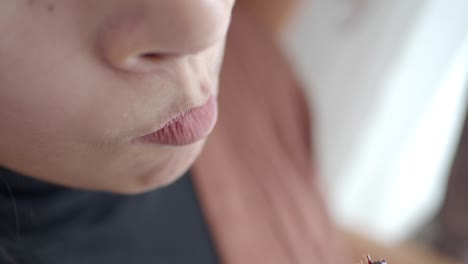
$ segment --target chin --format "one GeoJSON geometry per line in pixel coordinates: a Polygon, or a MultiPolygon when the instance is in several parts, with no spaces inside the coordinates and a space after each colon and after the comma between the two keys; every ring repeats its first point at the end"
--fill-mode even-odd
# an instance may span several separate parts
{"type": "Polygon", "coordinates": [[[187,172],[193,164],[201,151],[203,147],[205,140],[186,146],[178,147],[163,164],[155,165],[150,169],[132,179],[132,183],[122,186],[116,190],[112,190],[112,192],[121,194],[134,195],[143,193],[167,186],[175,182],[187,172]]]}

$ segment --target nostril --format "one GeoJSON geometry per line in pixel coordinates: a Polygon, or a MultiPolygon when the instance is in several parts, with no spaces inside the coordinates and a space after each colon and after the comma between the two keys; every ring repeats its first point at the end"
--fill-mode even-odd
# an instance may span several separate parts
{"type": "Polygon", "coordinates": [[[137,72],[148,72],[153,70],[165,63],[171,60],[178,55],[168,53],[148,52],[142,52],[132,56],[128,56],[120,65],[119,63],[117,67],[128,71],[137,72]]]}
{"type": "Polygon", "coordinates": [[[140,57],[146,61],[155,62],[163,60],[168,56],[160,53],[155,53],[149,52],[151,53],[145,53],[140,56],[140,57]]]}
{"type": "Polygon", "coordinates": [[[148,63],[156,63],[170,60],[178,56],[177,54],[167,53],[147,52],[145,53],[141,53],[138,57],[139,60],[148,63]]]}

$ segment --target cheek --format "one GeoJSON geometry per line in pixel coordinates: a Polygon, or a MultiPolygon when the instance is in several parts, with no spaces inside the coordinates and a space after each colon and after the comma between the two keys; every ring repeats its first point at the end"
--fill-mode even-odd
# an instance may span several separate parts
{"type": "Polygon", "coordinates": [[[24,41],[20,42],[16,48],[0,42],[1,53],[6,54],[0,61],[0,137],[0,165],[9,166],[28,174],[36,174],[56,176],[67,174],[76,168],[75,162],[86,153],[93,153],[89,147],[91,140],[100,137],[96,127],[92,126],[95,111],[90,107],[94,97],[91,86],[86,82],[93,78],[93,74],[82,69],[86,69],[83,58],[87,55],[69,51],[73,48],[55,48],[46,43],[40,43],[28,49],[21,46],[24,41]]]}
{"type": "Polygon", "coordinates": [[[226,41],[226,39],[224,39],[224,40],[215,46],[214,47],[212,51],[210,56],[208,58],[209,63],[211,66],[211,73],[214,77],[214,78],[218,80],[221,69],[224,57],[224,53],[226,41]]]}
{"type": "MultiPolygon", "coordinates": [[[[0,100],[1,107],[0,116],[1,123],[0,124],[0,165],[13,167],[13,169],[18,169],[24,173],[34,175],[38,172],[40,174],[63,175],[65,171],[59,172],[61,169],[59,164],[68,165],[72,153],[76,153],[83,151],[73,134],[73,129],[70,125],[70,115],[64,112],[63,110],[69,100],[50,94],[46,97],[47,93],[32,91],[25,96],[15,96],[16,94],[12,92],[6,96],[2,96],[0,100]]],[[[79,127],[80,123],[73,126],[79,127]]]]}
{"type": "Polygon", "coordinates": [[[57,35],[44,29],[53,30],[46,24],[42,25],[39,18],[37,29],[33,30],[34,21],[29,21],[25,20],[18,23],[18,28],[6,37],[0,40],[0,102],[1,106],[0,117],[2,121],[0,126],[2,130],[1,135],[30,141],[29,143],[34,146],[44,136],[58,135],[64,132],[62,128],[68,126],[67,122],[76,110],[76,106],[80,104],[80,97],[73,86],[76,81],[66,77],[63,72],[71,70],[69,61],[76,57],[70,50],[75,49],[64,42],[63,47],[52,45],[52,43],[60,43],[57,35]]]}
{"type": "MultiPolygon", "coordinates": [[[[67,92],[62,88],[57,87],[56,83],[42,77],[38,77],[34,74],[29,74],[21,75],[21,71],[16,71],[16,79],[6,80],[0,77],[2,89],[0,96],[1,111],[0,113],[2,134],[10,132],[15,136],[30,140],[36,135],[43,135],[60,137],[60,133],[65,133],[66,130],[81,126],[83,124],[76,124],[76,120],[71,120],[74,115],[79,111],[78,107],[81,103],[80,98],[71,92],[67,92]]],[[[66,83],[62,87],[66,87],[66,83]]]]}

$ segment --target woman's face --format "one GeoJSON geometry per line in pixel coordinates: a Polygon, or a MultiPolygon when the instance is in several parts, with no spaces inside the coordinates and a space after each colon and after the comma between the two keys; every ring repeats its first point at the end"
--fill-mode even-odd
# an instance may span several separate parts
{"type": "Polygon", "coordinates": [[[66,186],[123,193],[138,193],[170,183],[187,170],[198,154],[216,119],[216,101],[218,78],[226,33],[234,0],[16,0],[0,2],[0,166],[44,180],[66,186]]]}

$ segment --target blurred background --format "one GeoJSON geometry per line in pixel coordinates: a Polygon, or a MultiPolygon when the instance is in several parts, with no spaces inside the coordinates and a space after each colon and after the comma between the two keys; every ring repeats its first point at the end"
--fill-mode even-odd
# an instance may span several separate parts
{"type": "Polygon", "coordinates": [[[443,201],[449,173],[461,132],[467,105],[468,49],[468,0],[419,0],[415,1],[397,0],[314,0],[310,1],[298,1],[292,17],[280,34],[281,42],[301,80],[305,85],[314,117],[316,144],[323,185],[333,217],[339,224],[367,234],[382,241],[398,241],[412,237],[436,215],[443,201]]]}
{"type": "MultiPolygon", "coordinates": [[[[282,46],[305,89],[313,117],[315,145],[323,188],[333,220],[346,230],[352,230],[376,241],[394,244],[416,239],[432,243],[438,232],[450,233],[442,227],[454,219],[462,223],[460,228],[449,231],[466,230],[468,236],[467,212],[453,216],[453,210],[457,213],[464,208],[465,189],[468,185],[468,170],[463,157],[468,158],[467,147],[461,154],[459,146],[466,114],[468,99],[468,0],[419,0],[415,1],[395,0],[324,0],[302,1],[297,0],[286,10],[276,10],[263,18],[267,25],[273,25],[282,46]],[[451,180],[453,186],[458,186],[458,193],[448,202],[446,192],[451,174],[464,174],[467,180],[451,180]],[[453,163],[455,158],[464,169],[454,172],[453,163]],[[451,207],[450,214],[442,214],[443,208],[451,207]]],[[[253,8],[262,9],[262,5],[252,1],[253,8]]],[[[468,245],[460,245],[462,251],[468,249],[468,245]]]]}

